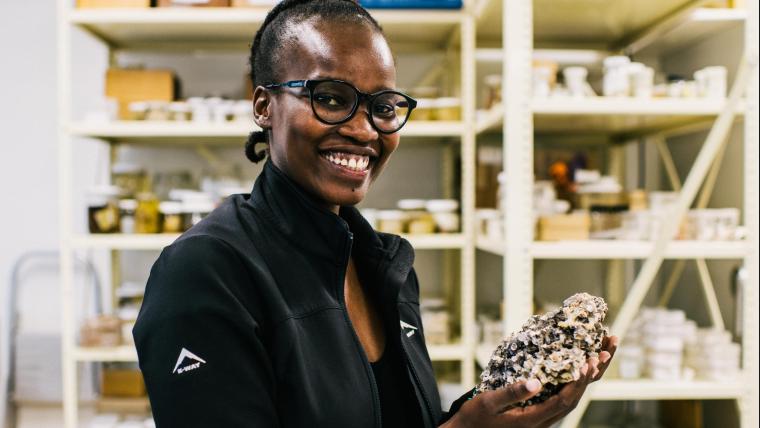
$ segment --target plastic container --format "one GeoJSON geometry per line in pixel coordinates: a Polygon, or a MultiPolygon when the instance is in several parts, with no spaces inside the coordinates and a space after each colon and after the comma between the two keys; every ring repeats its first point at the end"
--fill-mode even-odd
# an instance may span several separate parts
{"type": "Polygon", "coordinates": [[[618,97],[628,96],[630,92],[629,69],[630,59],[626,56],[611,56],[603,59],[603,96],[618,97]]]}
{"type": "Polygon", "coordinates": [[[88,189],[86,198],[87,202],[88,222],[88,228],[90,233],[118,233],[120,230],[120,222],[119,197],[122,191],[118,186],[104,185],[106,186],[94,186],[88,189]]]}
{"type": "Polygon", "coordinates": [[[575,66],[570,67],[563,68],[563,75],[566,86],[570,96],[575,97],[585,97],[587,94],[587,89],[588,83],[587,81],[588,71],[585,67],[575,66]]]}
{"type": "Polygon", "coordinates": [[[210,198],[204,199],[198,198],[196,199],[186,199],[182,201],[183,224],[186,229],[188,229],[197,224],[215,209],[216,205],[210,198]]]}
{"type": "Polygon", "coordinates": [[[450,339],[450,315],[443,299],[433,298],[427,298],[421,300],[420,304],[421,308],[421,316],[423,325],[425,329],[425,338],[427,343],[440,345],[447,344],[450,339]]]}
{"type": "Polygon", "coordinates": [[[484,77],[485,94],[484,99],[484,105],[485,109],[490,109],[502,102],[502,74],[494,74],[492,75],[488,75],[484,77]]]}
{"type": "Polygon", "coordinates": [[[251,101],[246,100],[242,100],[235,103],[232,110],[233,117],[233,121],[243,123],[251,123],[253,120],[253,105],[251,101]]]}
{"type": "Polygon", "coordinates": [[[378,225],[377,230],[381,232],[395,234],[402,234],[404,230],[404,224],[406,216],[404,212],[400,210],[381,210],[377,212],[377,217],[378,225]]]}
{"type": "Polygon", "coordinates": [[[119,201],[120,223],[120,233],[129,234],[135,233],[135,215],[138,203],[133,199],[124,199],[119,201]]]}
{"type": "Polygon", "coordinates": [[[723,66],[710,66],[697,71],[694,75],[697,87],[697,92],[699,96],[709,98],[720,99],[726,97],[727,85],[727,69],[723,66]]]}
{"type": "Polygon", "coordinates": [[[457,200],[449,199],[441,199],[437,200],[431,200],[427,201],[426,206],[427,211],[431,213],[436,225],[437,232],[446,233],[456,233],[459,229],[460,218],[458,212],[459,204],[457,200]]]}
{"type": "Polygon", "coordinates": [[[192,109],[190,105],[185,102],[171,102],[168,107],[170,116],[170,120],[182,122],[191,120],[192,109]]]}

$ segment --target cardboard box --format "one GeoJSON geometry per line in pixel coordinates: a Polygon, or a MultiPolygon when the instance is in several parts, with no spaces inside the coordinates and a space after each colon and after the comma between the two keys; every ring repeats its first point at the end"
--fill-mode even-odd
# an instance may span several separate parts
{"type": "Polygon", "coordinates": [[[119,118],[126,120],[131,118],[128,108],[129,103],[137,101],[173,101],[175,97],[175,88],[173,71],[167,70],[111,69],[110,69],[107,72],[105,93],[106,97],[116,99],[119,104],[119,118]]]}
{"type": "Polygon", "coordinates": [[[230,0],[157,0],[157,7],[230,7],[230,0]]]}
{"type": "Polygon", "coordinates": [[[577,240],[587,240],[590,236],[590,217],[588,213],[575,214],[559,215],[540,217],[538,224],[536,236],[537,240],[544,241],[577,240]]]}
{"type": "Polygon", "coordinates": [[[105,369],[102,374],[102,379],[101,392],[104,397],[144,397],[147,393],[141,372],[137,370],[105,369]]]}
{"type": "Polygon", "coordinates": [[[76,7],[81,8],[151,8],[151,0],[77,0],[76,7]]]}

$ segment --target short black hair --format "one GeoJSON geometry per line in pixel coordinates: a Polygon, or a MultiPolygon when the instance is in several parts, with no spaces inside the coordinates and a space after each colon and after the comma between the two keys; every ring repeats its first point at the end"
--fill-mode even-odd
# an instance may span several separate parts
{"type": "MultiPolygon", "coordinates": [[[[283,0],[270,10],[260,28],[257,32],[251,46],[249,61],[249,75],[253,88],[273,83],[279,83],[280,79],[279,73],[282,69],[282,61],[288,54],[287,44],[291,41],[288,26],[293,22],[302,22],[315,17],[328,21],[344,24],[361,24],[368,25],[377,32],[383,34],[382,28],[368,12],[354,0],[283,0]]],[[[245,153],[247,158],[255,163],[265,159],[267,150],[255,151],[255,145],[261,143],[268,143],[267,131],[258,131],[250,134],[245,145],[245,153]]]]}

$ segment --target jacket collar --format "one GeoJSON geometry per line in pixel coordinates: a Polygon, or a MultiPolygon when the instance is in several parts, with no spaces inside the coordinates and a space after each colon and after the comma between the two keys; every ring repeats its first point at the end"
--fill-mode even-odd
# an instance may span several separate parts
{"type": "Polygon", "coordinates": [[[340,264],[344,262],[346,246],[352,236],[354,260],[359,269],[367,274],[365,278],[381,278],[375,274],[391,275],[396,278],[385,278],[390,281],[405,279],[410,272],[414,261],[414,253],[409,242],[395,235],[376,232],[354,206],[341,206],[338,216],[321,205],[281,170],[268,158],[261,173],[255,183],[249,202],[255,212],[267,220],[268,226],[276,228],[293,245],[312,255],[340,264]]]}

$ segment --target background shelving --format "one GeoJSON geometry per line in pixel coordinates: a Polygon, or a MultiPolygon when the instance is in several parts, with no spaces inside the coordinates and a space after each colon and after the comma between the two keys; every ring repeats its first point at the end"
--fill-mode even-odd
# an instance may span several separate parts
{"type": "MultiPolygon", "coordinates": [[[[410,122],[401,134],[412,145],[432,138],[454,143],[445,158],[445,176],[459,178],[464,229],[458,235],[406,236],[417,250],[446,250],[445,264],[459,264],[453,275],[458,276],[457,309],[462,336],[455,343],[428,347],[432,360],[460,362],[463,393],[476,379],[475,358],[487,358],[488,351],[475,344],[475,249],[502,256],[503,280],[496,283],[506,298],[505,328],[512,329],[528,316],[534,294],[533,261],[541,259],[646,260],[655,244],[643,241],[533,242],[529,199],[533,176],[531,161],[535,134],[574,134],[599,136],[614,143],[685,125],[712,121],[723,109],[723,103],[697,100],[573,99],[532,99],[530,92],[530,63],[538,48],[593,49],[590,59],[597,62],[611,51],[654,56],[671,54],[739,23],[746,23],[748,33],[757,27],[757,13],[696,8],[703,2],[680,0],[642,0],[557,2],[550,0],[472,0],[460,11],[372,11],[384,28],[396,52],[448,51],[446,67],[436,63],[426,75],[412,79],[423,83],[435,74],[451,74],[463,102],[463,120],[454,122],[410,122]],[[510,217],[516,218],[508,244],[474,237],[475,137],[489,138],[500,133],[513,144],[504,146],[504,163],[511,185],[520,192],[509,197],[511,202],[510,217]],[[506,103],[479,114],[476,121],[475,61],[502,63],[506,103]]],[[[134,350],[127,346],[111,349],[88,349],[74,346],[75,315],[72,306],[72,252],[96,250],[110,253],[112,260],[122,251],[157,251],[173,242],[178,235],[83,235],[73,231],[71,218],[75,140],[107,141],[111,155],[117,146],[153,146],[237,145],[254,127],[241,124],[207,125],[120,122],[101,124],[78,121],[71,112],[73,33],[82,30],[103,43],[112,63],[119,54],[134,52],[219,52],[244,49],[267,12],[262,9],[108,11],[104,10],[72,10],[70,1],[60,0],[59,50],[61,203],[63,208],[61,246],[63,256],[65,417],[66,427],[77,426],[75,364],[82,361],[136,361],[134,350]]],[[[688,382],[628,381],[609,379],[592,386],[587,395],[594,400],[736,399],[743,403],[757,401],[758,391],[742,382],[688,382]]],[[[664,251],[667,259],[757,259],[757,188],[748,178],[746,211],[751,239],[741,242],[671,242],[664,251]]],[[[749,141],[757,141],[757,102],[749,101],[740,106],[749,141]]],[[[757,325],[749,321],[744,352],[757,352],[757,325]]],[[[747,426],[757,426],[757,411],[743,406],[742,417],[747,426]]],[[[757,378],[757,363],[745,358],[745,378],[757,378]]],[[[757,262],[750,262],[751,285],[757,288],[757,262]]],[[[578,424],[580,411],[565,420],[566,426],[578,424]]],[[[744,305],[757,305],[756,291],[744,305]]],[[[754,45],[748,41],[747,49],[757,51],[756,35],[754,45]]],[[[756,157],[757,148],[745,150],[756,157]]]]}

